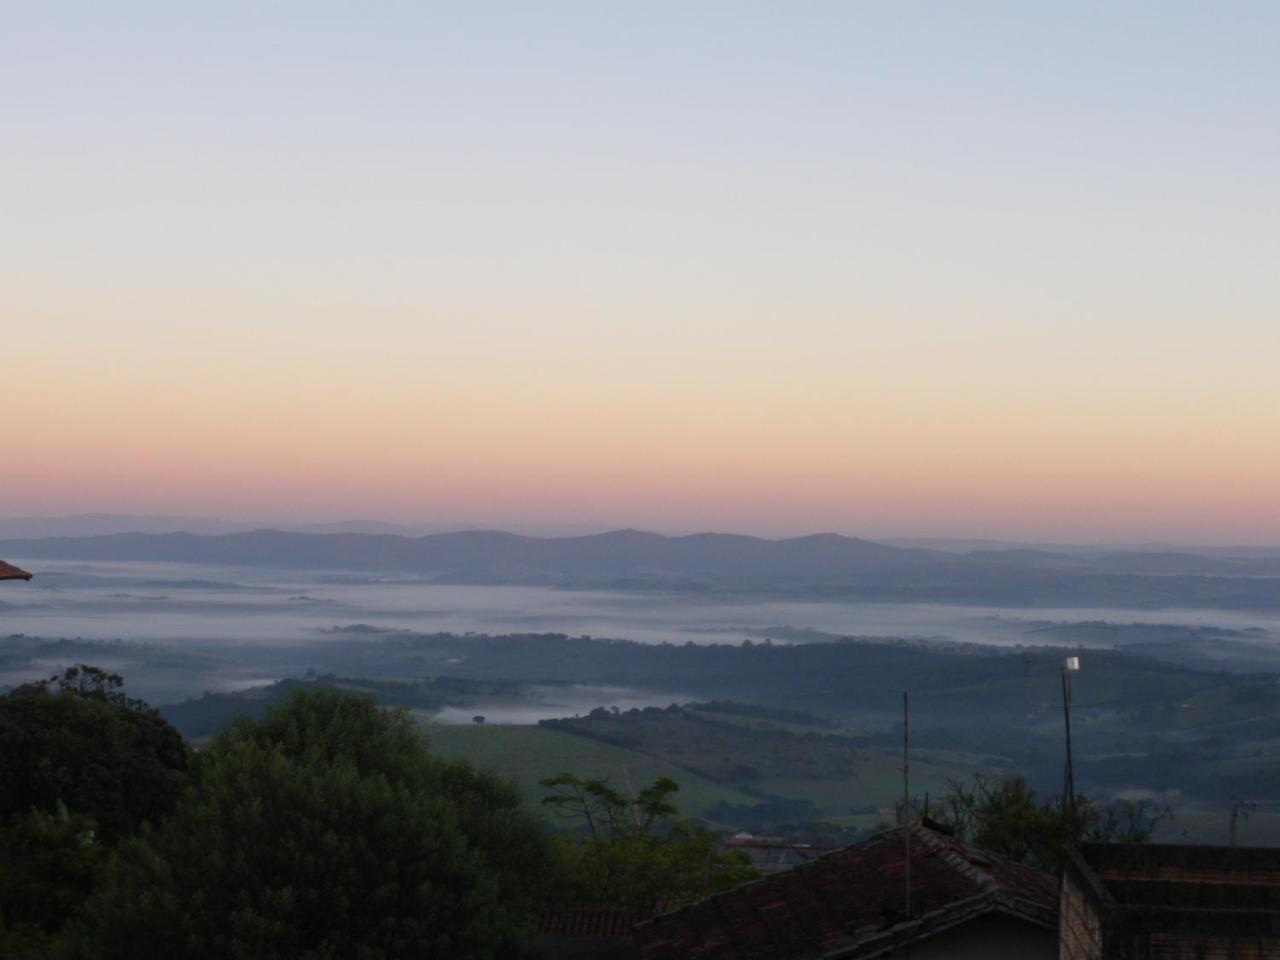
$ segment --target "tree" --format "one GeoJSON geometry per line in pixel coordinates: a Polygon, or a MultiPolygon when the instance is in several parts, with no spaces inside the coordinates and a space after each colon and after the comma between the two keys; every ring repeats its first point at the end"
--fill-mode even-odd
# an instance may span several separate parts
{"type": "Polygon", "coordinates": [[[147,714],[157,715],[158,711],[141,699],[128,697],[123,691],[123,678],[118,674],[108,672],[94,665],[80,664],[65,669],[63,673],[38,682],[34,686],[52,690],[61,694],[69,694],[85,700],[106,702],[147,714]]]}
{"type": "Polygon", "coordinates": [[[90,958],[360,958],[518,958],[525,950],[527,920],[546,857],[532,820],[521,814],[513,788],[460,764],[435,761],[405,711],[382,711],[371,698],[323,688],[298,692],[258,723],[241,717],[195,763],[193,789],[166,824],[124,844],[104,886],[91,899],[67,946],[70,956],[90,958]]]}
{"type": "Polygon", "coordinates": [[[1117,801],[1101,807],[1085,796],[1077,796],[1069,809],[1065,811],[1060,797],[1041,796],[1020,776],[997,778],[976,774],[970,784],[952,780],[930,814],[953,830],[959,838],[1010,859],[1034,864],[1052,872],[1060,867],[1064,848],[1084,840],[1099,842],[1146,842],[1157,823],[1168,815],[1168,810],[1145,801],[1117,801]]]}
{"type": "Polygon", "coordinates": [[[633,797],[625,796],[601,779],[582,779],[570,773],[563,773],[558,776],[541,780],[540,784],[547,788],[558,788],[559,792],[550,794],[542,799],[543,805],[549,806],[562,816],[583,820],[594,839],[619,836],[632,831],[648,833],[659,820],[674,817],[678,811],[668,798],[679,790],[679,784],[671,778],[662,777],[633,797]]]}
{"type": "Polygon", "coordinates": [[[0,698],[0,823],[33,810],[52,815],[62,803],[71,813],[92,819],[99,839],[110,844],[139,827],[142,822],[158,822],[172,810],[185,781],[189,753],[179,733],[143,702],[127,698],[119,691],[120,677],[83,665],[47,682],[21,687],[0,698]]]}
{"type": "Polygon", "coordinates": [[[99,880],[110,850],[96,839],[93,821],[81,815],[71,815],[61,803],[53,814],[31,809],[0,824],[0,953],[1,957],[39,955],[91,892],[99,880]]]}
{"type": "Polygon", "coordinates": [[[121,693],[122,679],[97,668],[82,665],[41,683],[25,686],[0,697],[0,955],[32,955],[52,939],[98,883],[116,841],[148,822],[158,822],[171,812],[185,783],[188,754],[180,735],[148,706],[121,693]]]}
{"type": "Polygon", "coordinates": [[[541,801],[584,831],[586,836],[560,835],[555,844],[566,875],[566,896],[579,906],[616,907],[646,912],[690,902],[759,877],[744,854],[720,850],[715,833],[693,822],[675,820],[677,809],[671,801],[680,784],[665,776],[632,795],[625,795],[603,780],[564,773],[540,782],[552,792],[541,801]]]}

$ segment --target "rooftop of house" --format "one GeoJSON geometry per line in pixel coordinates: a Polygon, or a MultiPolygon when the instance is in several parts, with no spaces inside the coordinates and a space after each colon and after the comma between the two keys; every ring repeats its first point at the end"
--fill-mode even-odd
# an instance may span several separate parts
{"type": "Polygon", "coordinates": [[[968,846],[939,831],[915,825],[911,829],[911,916],[906,915],[906,866],[904,829],[894,829],[807,863],[637,925],[635,933],[641,956],[649,960],[740,960],[769,957],[773,960],[810,960],[814,958],[870,958],[890,952],[898,946],[993,912],[1004,914],[1050,929],[1056,928],[1057,886],[1055,878],[1025,865],[1013,863],[968,846]]]}
{"type": "Polygon", "coordinates": [[[32,575],[24,570],[0,560],[0,581],[21,579],[30,581],[32,575]]]}
{"type": "Polygon", "coordinates": [[[1084,884],[1102,911],[1123,927],[1125,937],[1164,938],[1172,950],[1174,940],[1199,943],[1207,938],[1240,936],[1280,943],[1280,849],[1158,844],[1083,844],[1068,867],[1084,884]]]}
{"type": "Polygon", "coordinates": [[[648,918],[650,914],[632,910],[604,908],[600,909],[573,909],[547,912],[539,919],[539,932],[544,935],[579,937],[630,937],[632,928],[637,923],[648,918]]]}
{"type": "Polygon", "coordinates": [[[540,919],[537,942],[544,952],[554,960],[633,960],[638,956],[632,935],[632,926],[648,916],[639,912],[617,909],[573,909],[546,913],[540,919]]]}
{"type": "Polygon", "coordinates": [[[816,859],[836,848],[832,846],[789,842],[782,838],[758,836],[747,833],[738,833],[724,839],[720,845],[722,849],[739,852],[747,856],[756,870],[765,875],[778,872],[816,859]]]}

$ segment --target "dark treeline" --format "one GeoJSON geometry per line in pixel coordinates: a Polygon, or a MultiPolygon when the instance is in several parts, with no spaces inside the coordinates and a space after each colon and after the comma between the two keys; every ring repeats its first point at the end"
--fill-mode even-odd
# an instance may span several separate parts
{"type": "Polygon", "coordinates": [[[57,681],[18,688],[0,701],[0,956],[89,958],[256,957],[519,957],[528,951],[531,918],[556,892],[555,874],[546,840],[511,785],[459,762],[435,758],[405,714],[381,709],[372,698],[323,687],[296,693],[257,722],[241,717],[200,753],[191,753],[175,730],[146,705],[121,694],[119,678],[92,668],[74,668],[57,681]]]}
{"type": "Polygon", "coordinates": [[[492,681],[448,676],[414,680],[383,680],[364,677],[347,677],[334,674],[317,674],[313,671],[303,679],[290,678],[247,691],[231,693],[210,693],[178,703],[161,705],[160,713],[187,738],[196,739],[210,736],[227,726],[237,715],[256,719],[297,691],[318,685],[372,694],[381,705],[434,711],[449,706],[468,707],[482,697],[518,695],[522,688],[520,684],[508,681],[492,681]]]}
{"type": "Polygon", "coordinates": [[[678,821],[666,798],[679,787],[672,781],[640,789],[647,817],[632,821],[630,801],[604,785],[563,777],[588,789],[587,819],[605,802],[610,828],[553,835],[535,817],[512,784],[465,762],[437,757],[405,711],[379,707],[374,696],[322,683],[292,690],[259,719],[239,716],[204,749],[194,752],[154,709],[122,692],[122,678],[90,666],[0,695],[0,958],[99,960],[111,958],[422,958],[492,960],[540,955],[534,940],[542,913],[568,905],[649,910],[688,901],[756,876],[742,857],[715,851],[715,837],[702,827],[678,821]]]}

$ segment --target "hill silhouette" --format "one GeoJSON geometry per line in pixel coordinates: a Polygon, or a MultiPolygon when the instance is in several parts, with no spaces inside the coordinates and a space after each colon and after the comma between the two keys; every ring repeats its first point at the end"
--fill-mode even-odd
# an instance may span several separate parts
{"type": "Polygon", "coordinates": [[[267,529],[218,535],[138,533],[0,541],[0,554],[23,560],[148,561],[355,571],[368,574],[413,574],[444,583],[546,585],[583,588],[700,590],[809,598],[936,602],[1001,606],[1088,605],[1141,608],[1177,606],[1280,610],[1280,561],[1273,557],[1228,558],[1164,552],[1066,553],[1027,549],[974,551],[964,554],[890,545],[831,533],[776,540],[737,534],[706,533],[674,537],[632,529],[582,536],[543,538],[485,529],[418,536],[370,533],[306,533],[267,529]]]}

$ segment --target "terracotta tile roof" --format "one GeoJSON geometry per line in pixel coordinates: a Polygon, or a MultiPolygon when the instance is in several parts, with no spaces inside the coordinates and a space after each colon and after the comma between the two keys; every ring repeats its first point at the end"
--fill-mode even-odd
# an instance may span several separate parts
{"type": "Polygon", "coordinates": [[[17,579],[28,580],[32,578],[31,574],[17,567],[0,560],[0,581],[17,579]]]}
{"type": "Polygon", "coordinates": [[[650,914],[620,909],[578,909],[545,913],[540,919],[539,934],[577,937],[629,937],[634,924],[649,918],[650,914]]]}
{"type": "Polygon", "coordinates": [[[1011,913],[1052,930],[1056,924],[1057,880],[1032,868],[1002,860],[934,831],[916,826],[912,830],[912,917],[905,918],[905,864],[903,830],[892,830],[805,864],[637,925],[635,935],[645,960],[813,960],[820,957],[872,957],[966,919],[993,912],[1011,913]]]}

